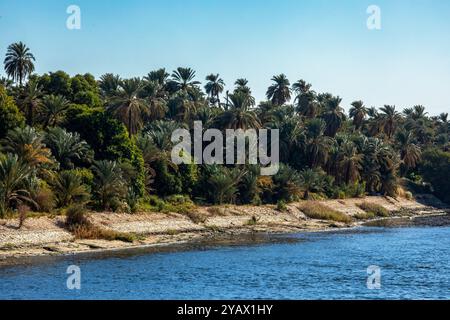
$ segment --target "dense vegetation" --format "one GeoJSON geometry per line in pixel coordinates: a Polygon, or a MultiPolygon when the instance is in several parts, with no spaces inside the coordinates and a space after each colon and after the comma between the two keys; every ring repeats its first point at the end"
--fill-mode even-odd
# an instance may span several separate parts
{"type": "Polygon", "coordinates": [[[316,93],[304,79],[291,84],[284,74],[272,77],[266,101],[256,102],[246,79],[235,80],[233,91],[225,91],[225,84],[218,74],[208,75],[204,87],[195,79],[195,72],[189,68],[178,68],[170,74],[164,69],[152,71],[142,78],[121,79],[118,75],[106,74],[97,80],[90,74],[70,76],[61,70],[40,75],[34,74],[35,57],[23,43],[15,43],[8,47],[4,64],[7,77],[0,80],[0,216],[26,205],[36,211],[48,211],[76,204],[86,205],[94,209],[132,212],[141,208],[164,208],[169,204],[198,203],[278,203],[280,207],[294,199],[341,198],[373,194],[396,195],[401,182],[407,181],[422,188],[427,182],[443,200],[449,201],[450,165],[449,141],[450,125],[447,115],[429,116],[423,106],[417,105],[399,112],[395,106],[366,107],[362,101],[352,102],[348,116],[342,107],[340,98],[329,93],[316,93]],[[280,132],[280,155],[282,164],[278,173],[272,177],[260,176],[256,165],[221,166],[217,165],[175,165],[170,160],[172,130],[179,128],[192,129],[195,120],[203,122],[204,129],[213,127],[221,129],[278,128],[280,132]]]}

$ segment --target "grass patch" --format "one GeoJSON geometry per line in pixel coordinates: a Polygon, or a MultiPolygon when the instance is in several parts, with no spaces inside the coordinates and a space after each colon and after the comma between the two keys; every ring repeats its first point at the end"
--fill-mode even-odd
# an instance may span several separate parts
{"type": "Polygon", "coordinates": [[[91,223],[86,216],[85,208],[81,206],[74,206],[67,209],[65,225],[67,229],[74,235],[76,239],[99,239],[111,241],[115,240],[133,243],[137,238],[134,234],[114,231],[101,228],[91,223]]]}
{"type": "Polygon", "coordinates": [[[363,202],[356,205],[361,209],[366,212],[367,216],[372,218],[379,217],[387,217],[390,215],[388,210],[382,206],[377,204],[367,202],[363,202]]]}
{"type": "Polygon", "coordinates": [[[189,218],[190,220],[196,224],[205,223],[205,222],[207,219],[208,218],[204,215],[200,213],[193,211],[187,211],[189,212],[185,213],[189,218]]]}
{"type": "Polygon", "coordinates": [[[260,219],[255,217],[257,216],[252,216],[252,218],[248,220],[245,224],[247,226],[253,226],[257,224],[258,224],[259,220],[260,219]]]}
{"type": "Polygon", "coordinates": [[[347,215],[321,204],[314,202],[307,202],[298,208],[308,217],[313,219],[326,220],[348,223],[352,222],[352,218],[347,215]]]}

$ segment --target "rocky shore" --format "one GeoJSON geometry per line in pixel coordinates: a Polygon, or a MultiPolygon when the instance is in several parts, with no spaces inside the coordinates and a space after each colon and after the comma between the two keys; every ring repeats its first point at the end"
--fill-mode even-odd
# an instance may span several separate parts
{"type": "MultiPolygon", "coordinates": [[[[27,219],[19,230],[17,219],[0,219],[0,263],[19,257],[32,256],[73,254],[84,252],[91,252],[174,244],[223,235],[236,236],[253,233],[290,233],[329,230],[339,228],[349,228],[364,224],[384,226],[387,218],[379,218],[368,221],[354,219],[349,223],[308,218],[300,209],[302,202],[289,204],[282,212],[272,205],[254,206],[232,206],[196,207],[191,214],[165,213],[156,213],[150,212],[134,214],[102,213],[90,213],[89,218],[92,223],[104,229],[133,234],[136,240],[132,242],[75,239],[73,235],[64,228],[64,216],[43,215],[27,219]]],[[[328,200],[314,202],[331,208],[351,217],[364,213],[357,205],[363,202],[379,205],[389,211],[389,219],[399,218],[398,224],[414,225],[414,221],[421,218],[426,224],[428,216],[439,216],[442,223],[448,222],[449,208],[431,195],[418,195],[415,200],[400,198],[396,199],[387,197],[366,197],[362,199],[328,200]]]]}

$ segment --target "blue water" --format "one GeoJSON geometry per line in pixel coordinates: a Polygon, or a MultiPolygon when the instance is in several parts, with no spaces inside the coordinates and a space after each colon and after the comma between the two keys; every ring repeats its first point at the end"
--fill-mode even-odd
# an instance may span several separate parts
{"type": "Polygon", "coordinates": [[[266,243],[247,243],[243,245],[219,245],[209,244],[187,247],[182,251],[156,252],[130,252],[106,256],[76,256],[45,259],[13,266],[0,267],[0,299],[248,299],[450,299],[450,227],[415,227],[411,228],[367,228],[329,233],[300,234],[274,238],[266,243]],[[66,268],[72,264],[79,265],[81,272],[81,290],[68,290],[66,284],[66,268]],[[367,268],[370,264],[381,267],[381,288],[377,290],[367,289],[367,268]]]}

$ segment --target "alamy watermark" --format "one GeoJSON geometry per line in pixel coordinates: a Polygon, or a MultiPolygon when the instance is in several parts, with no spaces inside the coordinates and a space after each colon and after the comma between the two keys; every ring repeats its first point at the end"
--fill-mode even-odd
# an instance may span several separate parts
{"type": "Polygon", "coordinates": [[[79,6],[75,5],[71,5],[67,7],[66,12],[69,16],[66,21],[66,25],[67,29],[72,30],[77,30],[81,29],[81,10],[79,6]]]}
{"type": "Polygon", "coordinates": [[[172,134],[171,141],[176,144],[173,148],[171,154],[172,161],[176,164],[227,164],[231,165],[238,164],[261,164],[261,175],[274,175],[278,172],[279,166],[279,129],[249,129],[245,130],[239,129],[226,129],[224,138],[223,131],[216,129],[208,129],[203,132],[202,121],[195,121],[193,139],[188,129],[177,129],[172,134]],[[270,150],[268,146],[269,132],[270,134],[270,150]],[[203,142],[210,142],[205,148],[203,142]]]}
{"type": "Polygon", "coordinates": [[[369,16],[367,19],[366,24],[368,29],[371,30],[381,30],[381,10],[379,6],[375,5],[370,5],[367,9],[366,11],[369,16]]]}
{"type": "Polygon", "coordinates": [[[367,273],[368,275],[366,284],[368,289],[371,290],[381,289],[381,270],[380,266],[372,265],[367,268],[367,273]]]}
{"type": "Polygon", "coordinates": [[[66,285],[67,289],[72,290],[80,290],[81,288],[81,270],[79,266],[75,265],[71,265],[67,267],[66,273],[70,275],[69,276],[66,281],[66,285]]]}

